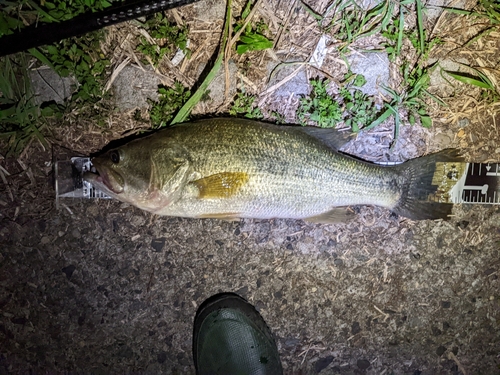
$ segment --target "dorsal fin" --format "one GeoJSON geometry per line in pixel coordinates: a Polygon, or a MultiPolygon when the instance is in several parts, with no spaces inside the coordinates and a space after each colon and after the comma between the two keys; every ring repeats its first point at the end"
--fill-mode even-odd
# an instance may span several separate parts
{"type": "Polygon", "coordinates": [[[348,142],[350,141],[351,137],[347,132],[342,132],[336,129],[332,128],[322,128],[311,126],[306,126],[304,127],[296,127],[296,129],[320,141],[327,146],[337,151],[348,142]]]}

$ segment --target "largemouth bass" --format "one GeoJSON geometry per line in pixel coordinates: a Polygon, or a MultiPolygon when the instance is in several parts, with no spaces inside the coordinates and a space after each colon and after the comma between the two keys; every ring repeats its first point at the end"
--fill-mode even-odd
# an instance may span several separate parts
{"type": "Polygon", "coordinates": [[[427,201],[429,195],[435,193],[437,188],[432,182],[437,162],[459,161],[460,157],[455,150],[447,150],[412,160],[393,167],[385,167],[362,161],[338,152],[335,148],[338,132],[332,129],[295,126],[279,126],[256,121],[231,118],[217,118],[176,125],[136,140],[91,159],[98,173],[86,173],[85,178],[110,196],[156,214],[182,217],[235,219],[240,218],[270,219],[275,218],[293,218],[325,223],[337,221],[338,208],[354,205],[375,205],[384,207],[410,219],[428,219],[445,218],[451,213],[452,205],[427,201]]]}

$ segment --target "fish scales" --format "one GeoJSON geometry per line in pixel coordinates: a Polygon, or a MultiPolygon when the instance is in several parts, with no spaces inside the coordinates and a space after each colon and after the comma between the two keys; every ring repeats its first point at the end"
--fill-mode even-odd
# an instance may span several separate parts
{"type": "Polygon", "coordinates": [[[318,221],[328,222],[326,215],[337,207],[356,205],[379,205],[415,218],[442,217],[449,207],[416,204],[435,189],[428,180],[435,168],[435,160],[457,159],[456,153],[450,152],[418,159],[400,167],[382,167],[339,153],[327,144],[325,135],[332,136],[332,130],[314,129],[314,134],[307,128],[292,126],[278,126],[250,120],[222,118],[205,120],[174,126],[125,145],[92,160],[100,175],[88,175],[88,179],[114,197],[160,215],[192,217],[247,218],[289,218],[304,219],[321,217],[318,221]],[[413,212],[419,208],[422,212],[413,212]]]}
{"type": "Polygon", "coordinates": [[[335,207],[357,204],[384,204],[384,200],[393,201],[397,198],[384,181],[394,179],[394,170],[386,177],[388,170],[361,162],[336,153],[313,138],[307,137],[291,128],[271,128],[240,123],[236,126],[226,121],[200,124],[200,131],[210,136],[210,142],[204,137],[194,136],[192,129],[178,127],[178,141],[189,145],[189,153],[193,163],[193,168],[203,175],[210,175],[224,171],[245,171],[250,176],[249,181],[240,191],[224,202],[216,199],[208,200],[198,200],[195,195],[186,194],[185,199],[190,199],[189,205],[182,199],[166,210],[176,215],[187,215],[186,206],[195,211],[208,216],[211,212],[224,213],[238,212],[243,217],[252,217],[256,215],[262,218],[281,217],[308,217],[318,215],[335,207]]]}

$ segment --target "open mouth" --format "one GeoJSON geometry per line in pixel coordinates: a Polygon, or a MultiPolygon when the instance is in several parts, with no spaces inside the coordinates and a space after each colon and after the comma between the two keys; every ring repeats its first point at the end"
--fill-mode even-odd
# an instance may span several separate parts
{"type": "Polygon", "coordinates": [[[108,173],[107,168],[102,168],[96,169],[95,163],[91,170],[84,174],[84,178],[96,187],[106,193],[110,193],[119,194],[123,191],[123,187],[117,180],[118,175],[115,177],[113,173],[108,173]]]}

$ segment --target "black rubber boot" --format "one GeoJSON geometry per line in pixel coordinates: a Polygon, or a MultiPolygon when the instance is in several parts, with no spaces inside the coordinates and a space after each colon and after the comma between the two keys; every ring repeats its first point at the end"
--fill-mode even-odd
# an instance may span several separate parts
{"type": "Polygon", "coordinates": [[[193,353],[196,371],[197,375],[255,375],[260,374],[279,375],[283,373],[278,351],[270,330],[263,319],[253,306],[236,294],[224,293],[210,297],[199,308],[195,318],[193,341],[193,353]]]}

